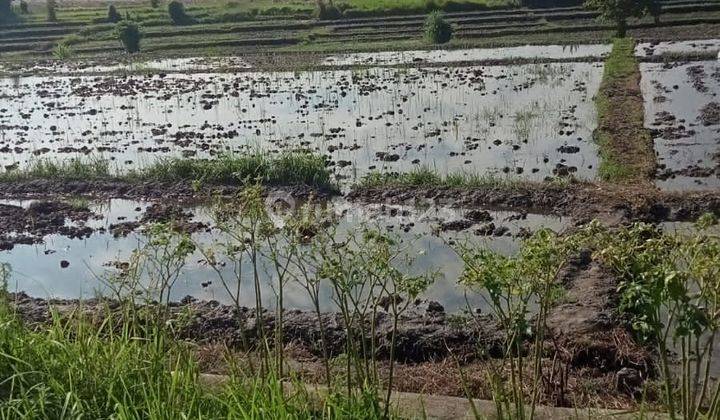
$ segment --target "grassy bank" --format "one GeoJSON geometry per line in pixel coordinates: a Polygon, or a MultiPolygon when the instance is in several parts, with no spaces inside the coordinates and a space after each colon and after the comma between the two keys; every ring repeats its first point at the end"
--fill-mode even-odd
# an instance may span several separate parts
{"type": "Polygon", "coordinates": [[[198,380],[199,367],[192,355],[192,347],[171,339],[158,329],[143,330],[137,325],[106,320],[98,327],[77,319],[66,322],[57,321],[48,326],[37,329],[26,326],[15,316],[6,302],[0,302],[0,397],[0,418],[44,418],[48,419],[81,418],[103,419],[108,418],[153,418],[157,419],[208,418],[264,419],[277,418],[380,418],[380,414],[371,410],[372,404],[358,396],[349,398],[338,394],[320,401],[299,390],[291,393],[284,391],[283,383],[276,378],[233,375],[229,383],[212,392],[198,380]]]}
{"type": "Polygon", "coordinates": [[[135,170],[122,174],[112,169],[109,161],[100,159],[76,159],[65,161],[39,160],[32,163],[26,168],[7,171],[0,173],[0,182],[16,182],[36,180],[76,181],[93,181],[114,179],[130,182],[154,181],[165,182],[191,181],[209,184],[240,185],[255,183],[271,186],[281,186],[304,185],[325,189],[335,189],[330,172],[326,167],[324,157],[301,152],[288,152],[275,156],[259,152],[243,155],[223,155],[210,160],[173,158],[162,159],[144,168],[135,170]]]}
{"type": "MultiPolygon", "coordinates": [[[[407,187],[436,187],[459,188],[499,188],[510,189],[533,183],[522,179],[504,176],[459,172],[442,175],[428,167],[422,167],[412,171],[403,173],[388,173],[374,172],[369,174],[362,179],[357,187],[362,188],[407,187]]],[[[568,179],[557,179],[557,183],[566,183],[572,181],[568,179]]]]}
{"type": "Polygon", "coordinates": [[[595,133],[595,138],[600,148],[601,163],[599,169],[600,178],[609,182],[643,182],[653,177],[655,168],[655,156],[651,136],[644,126],[644,105],[640,85],[640,73],[637,59],[634,56],[635,43],[633,39],[615,39],[612,52],[605,63],[604,75],[596,101],[598,116],[598,127],[595,133]]]}

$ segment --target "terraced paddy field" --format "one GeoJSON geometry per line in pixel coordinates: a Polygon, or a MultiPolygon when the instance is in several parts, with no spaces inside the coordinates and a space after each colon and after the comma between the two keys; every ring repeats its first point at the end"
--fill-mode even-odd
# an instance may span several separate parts
{"type": "MultiPolygon", "coordinates": [[[[716,386],[720,368],[711,351],[717,343],[720,203],[719,6],[718,2],[665,1],[659,23],[650,17],[630,22],[631,38],[611,39],[613,29],[579,6],[533,9],[472,2],[445,13],[457,32],[446,48],[429,48],[420,38],[425,14],[415,2],[382,16],[385,4],[340,3],[343,19],[317,20],[306,3],[256,3],[254,7],[197,3],[186,7],[197,24],[174,27],[162,11],[135,2],[116,5],[142,23],[145,33],[140,54],[125,55],[104,19],[106,8],[79,3],[61,5],[56,23],[46,23],[35,2],[22,21],[3,26],[0,46],[0,298],[30,334],[44,334],[55,322],[93,327],[137,316],[137,325],[157,327],[170,342],[187,347],[193,388],[205,372],[226,375],[232,380],[275,380],[236,369],[260,361],[282,382],[321,383],[352,395],[356,387],[369,386],[370,418],[385,418],[385,389],[491,400],[490,406],[516,413],[535,406],[570,407],[593,418],[594,410],[615,409],[651,417],[694,410],[714,419],[720,410],[716,386]],[[72,49],[67,58],[53,49],[61,41],[72,49]],[[683,407],[672,405],[683,394],[683,407]]],[[[16,374],[28,394],[0,393],[0,409],[30,410],[34,386],[47,380],[16,374]]],[[[110,417],[117,408],[96,408],[78,394],[89,417],[110,417]]],[[[159,354],[161,379],[171,363],[159,354]]],[[[101,342],[116,333],[98,329],[101,342]]],[[[344,417],[327,407],[324,417],[344,417]]]]}

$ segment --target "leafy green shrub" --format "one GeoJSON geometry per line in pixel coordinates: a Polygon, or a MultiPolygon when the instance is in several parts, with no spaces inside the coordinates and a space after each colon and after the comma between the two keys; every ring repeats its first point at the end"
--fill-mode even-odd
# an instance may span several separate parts
{"type": "Polygon", "coordinates": [[[57,20],[57,15],[56,13],[57,5],[55,0],[47,0],[47,20],[51,22],[56,22],[57,20]]]}
{"type": "Polygon", "coordinates": [[[70,46],[64,42],[60,42],[53,48],[52,52],[54,59],[62,60],[70,58],[75,53],[70,46]]]}
{"type": "Polygon", "coordinates": [[[112,23],[116,23],[122,20],[122,17],[119,13],[114,5],[110,5],[108,8],[108,15],[107,20],[112,23]]]}
{"type": "Polygon", "coordinates": [[[599,19],[603,21],[614,22],[617,26],[617,36],[621,38],[625,38],[627,31],[627,18],[641,18],[653,9],[653,3],[657,0],[587,0],[585,5],[588,9],[597,10],[600,14],[599,19]]]}
{"type": "Polygon", "coordinates": [[[169,3],[168,8],[168,12],[171,19],[175,25],[191,25],[196,23],[194,19],[186,13],[182,2],[174,0],[169,3]]]}
{"type": "Polygon", "coordinates": [[[331,1],[327,4],[325,4],[324,0],[317,0],[316,7],[314,14],[315,17],[320,20],[334,20],[342,18],[342,12],[331,1]]]}
{"type": "Polygon", "coordinates": [[[443,44],[449,42],[452,37],[453,31],[452,27],[444,18],[441,12],[436,11],[431,13],[430,13],[426,19],[424,26],[424,32],[426,40],[431,43],[438,44],[443,44]]]}
{"type": "Polygon", "coordinates": [[[158,0],[151,0],[150,3],[152,8],[158,8],[160,5],[160,1],[158,0]]]}
{"type": "Polygon", "coordinates": [[[118,23],[115,30],[115,34],[122,43],[126,51],[130,53],[135,53],[140,51],[140,41],[142,37],[142,33],[137,23],[131,21],[125,20],[118,23]]]}
{"type": "Polygon", "coordinates": [[[28,3],[24,0],[21,0],[20,3],[20,10],[21,14],[29,14],[29,7],[28,3]]]}

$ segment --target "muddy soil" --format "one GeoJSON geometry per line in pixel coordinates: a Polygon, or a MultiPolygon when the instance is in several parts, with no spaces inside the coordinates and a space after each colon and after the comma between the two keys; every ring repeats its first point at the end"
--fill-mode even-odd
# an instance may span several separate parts
{"type": "Polygon", "coordinates": [[[720,192],[677,193],[663,192],[643,185],[626,187],[606,184],[578,183],[560,186],[549,183],[536,184],[528,183],[508,188],[499,188],[491,187],[466,189],[443,187],[421,187],[361,188],[353,190],[347,195],[347,199],[362,202],[384,202],[398,204],[429,200],[437,204],[470,208],[479,207],[492,209],[521,210],[537,213],[572,217],[579,224],[595,219],[611,224],[635,221],[655,222],[668,221],[691,221],[708,212],[720,214],[720,192]]]}
{"type": "Polygon", "coordinates": [[[89,236],[94,230],[84,226],[85,222],[96,216],[89,208],[53,201],[36,201],[26,208],[16,205],[0,204],[0,250],[11,250],[15,244],[33,244],[42,242],[45,236],[53,234],[58,234],[72,238],[83,238],[89,236]],[[67,225],[66,220],[72,221],[67,225]]]}

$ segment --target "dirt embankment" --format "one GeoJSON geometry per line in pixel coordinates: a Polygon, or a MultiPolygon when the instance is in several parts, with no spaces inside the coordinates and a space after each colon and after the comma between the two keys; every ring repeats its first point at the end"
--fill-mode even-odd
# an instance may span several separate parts
{"type": "Polygon", "coordinates": [[[594,218],[610,224],[637,221],[653,222],[674,221],[692,221],[706,212],[720,214],[720,192],[673,193],[660,191],[651,187],[641,186],[621,186],[606,184],[581,183],[566,185],[556,185],[549,183],[529,184],[507,187],[454,188],[450,187],[400,187],[358,188],[346,195],[350,201],[365,202],[382,202],[392,204],[410,204],[429,201],[438,205],[468,208],[480,207],[489,209],[523,211],[572,217],[577,223],[586,223],[594,218]]]}

